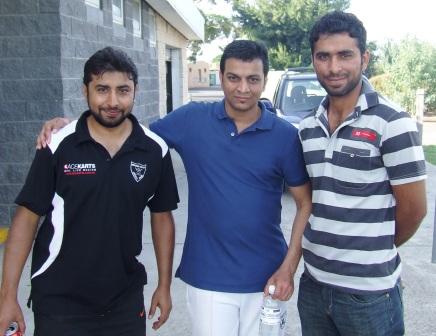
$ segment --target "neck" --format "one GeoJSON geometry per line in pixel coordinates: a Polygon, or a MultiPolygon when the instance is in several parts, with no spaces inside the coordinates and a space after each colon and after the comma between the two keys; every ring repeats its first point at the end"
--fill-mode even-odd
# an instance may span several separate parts
{"type": "Polygon", "coordinates": [[[239,132],[240,132],[247,128],[251,125],[258,120],[261,114],[261,108],[256,104],[252,109],[244,111],[234,110],[225,100],[225,108],[228,115],[234,122],[239,132]]]}
{"type": "Polygon", "coordinates": [[[354,110],[360,95],[361,85],[357,85],[351,92],[344,96],[329,96],[328,117],[329,124],[331,133],[333,133],[344,121],[354,110]]]}
{"type": "Polygon", "coordinates": [[[132,122],[127,118],[119,125],[115,127],[111,128],[106,127],[102,125],[95,120],[93,116],[89,116],[87,119],[87,123],[90,135],[94,140],[102,145],[109,153],[112,158],[116,153],[117,153],[131,133],[132,129],[132,122]]]}
{"type": "Polygon", "coordinates": [[[329,96],[329,113],[333,113],[341,115],[346,117],[351,111],[353,111],[357,103],[358,99],[360,95],[362,85],[360,84],[355,87],[351,92],[344,96],[329,96]]]}

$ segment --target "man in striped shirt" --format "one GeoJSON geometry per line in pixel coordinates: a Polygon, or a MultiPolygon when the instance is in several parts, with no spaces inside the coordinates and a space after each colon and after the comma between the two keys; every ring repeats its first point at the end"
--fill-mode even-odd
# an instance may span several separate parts
{"type": "Polygon", "coordinates": [[[310,41],[314,68],[320,82],[328,94],[317,111],[301,122],[299,133],[303,148],[304,156],[313,187],[313,210],[303,237],[303,254],[306,266],[300,282],[298,303],[303,335],[404,335],[404,325],[400,283],[401,261],[396,249],[413,235],[426,213],[425,176],[425,161],[416,126],[408,114],[377,94],[362,78],[370,57],[366,47],[366,31],[361,22],[352,14],[337,11],[325,15],[316,22],[310,33],[310,41]]]}

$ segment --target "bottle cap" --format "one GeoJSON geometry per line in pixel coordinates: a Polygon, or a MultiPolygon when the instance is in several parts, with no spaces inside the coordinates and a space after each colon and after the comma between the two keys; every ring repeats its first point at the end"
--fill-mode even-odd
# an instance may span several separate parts
{"type": "Polygon", "coordinates": [[[276,288],[275,285],[269,285],[268,290],[269,294],[272,295],[274,294],[276,288]]]}

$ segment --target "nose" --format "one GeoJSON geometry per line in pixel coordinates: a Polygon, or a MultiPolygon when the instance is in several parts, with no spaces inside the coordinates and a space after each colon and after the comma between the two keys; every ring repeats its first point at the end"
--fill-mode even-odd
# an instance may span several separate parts
{"type": "Polygon", "coordinates": [[[247,80],[243,79],[239,82],[238,91],[243,93],[245,92],[248,92],[249,90],[249,86],[247,80]]]}
{"type": "Polygon", "coordinates": [[[111,107],[117,107],[118,105],[118,98],[116,92],[111,90],[109,94],[108,95],[107,100],[107,104],[111,107]]]}
{"type": "Polygon", "coordinates": [[[339,58],[337,57],[332,57],[330,64],[330,68],[331,72],[335,74],[339,73],[342,69],[342,64],[339,58]]]}

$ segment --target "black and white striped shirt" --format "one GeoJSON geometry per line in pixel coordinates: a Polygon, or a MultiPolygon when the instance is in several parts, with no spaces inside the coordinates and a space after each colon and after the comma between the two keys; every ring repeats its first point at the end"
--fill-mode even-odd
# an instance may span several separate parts
{"type": "Polygon", "coordinates": [[[355,109],[341,125],[330,135],[327,116],[328,97],[324,100],[318,110],[300,123],[300,138],[303,146],[304,156],[313,189],[313,210],[303,237],[303,252],[306,269],[313,278],[322,283],[340,288],[348,292],[382,291],[393,287],[399,278],[401,270],[401,261],[394,244],[395,226],[395,199],[390,185],[398,185],[426,179],[425,161],[416,125],[409,115],[375,92],[364,83],[355,109]]]}

